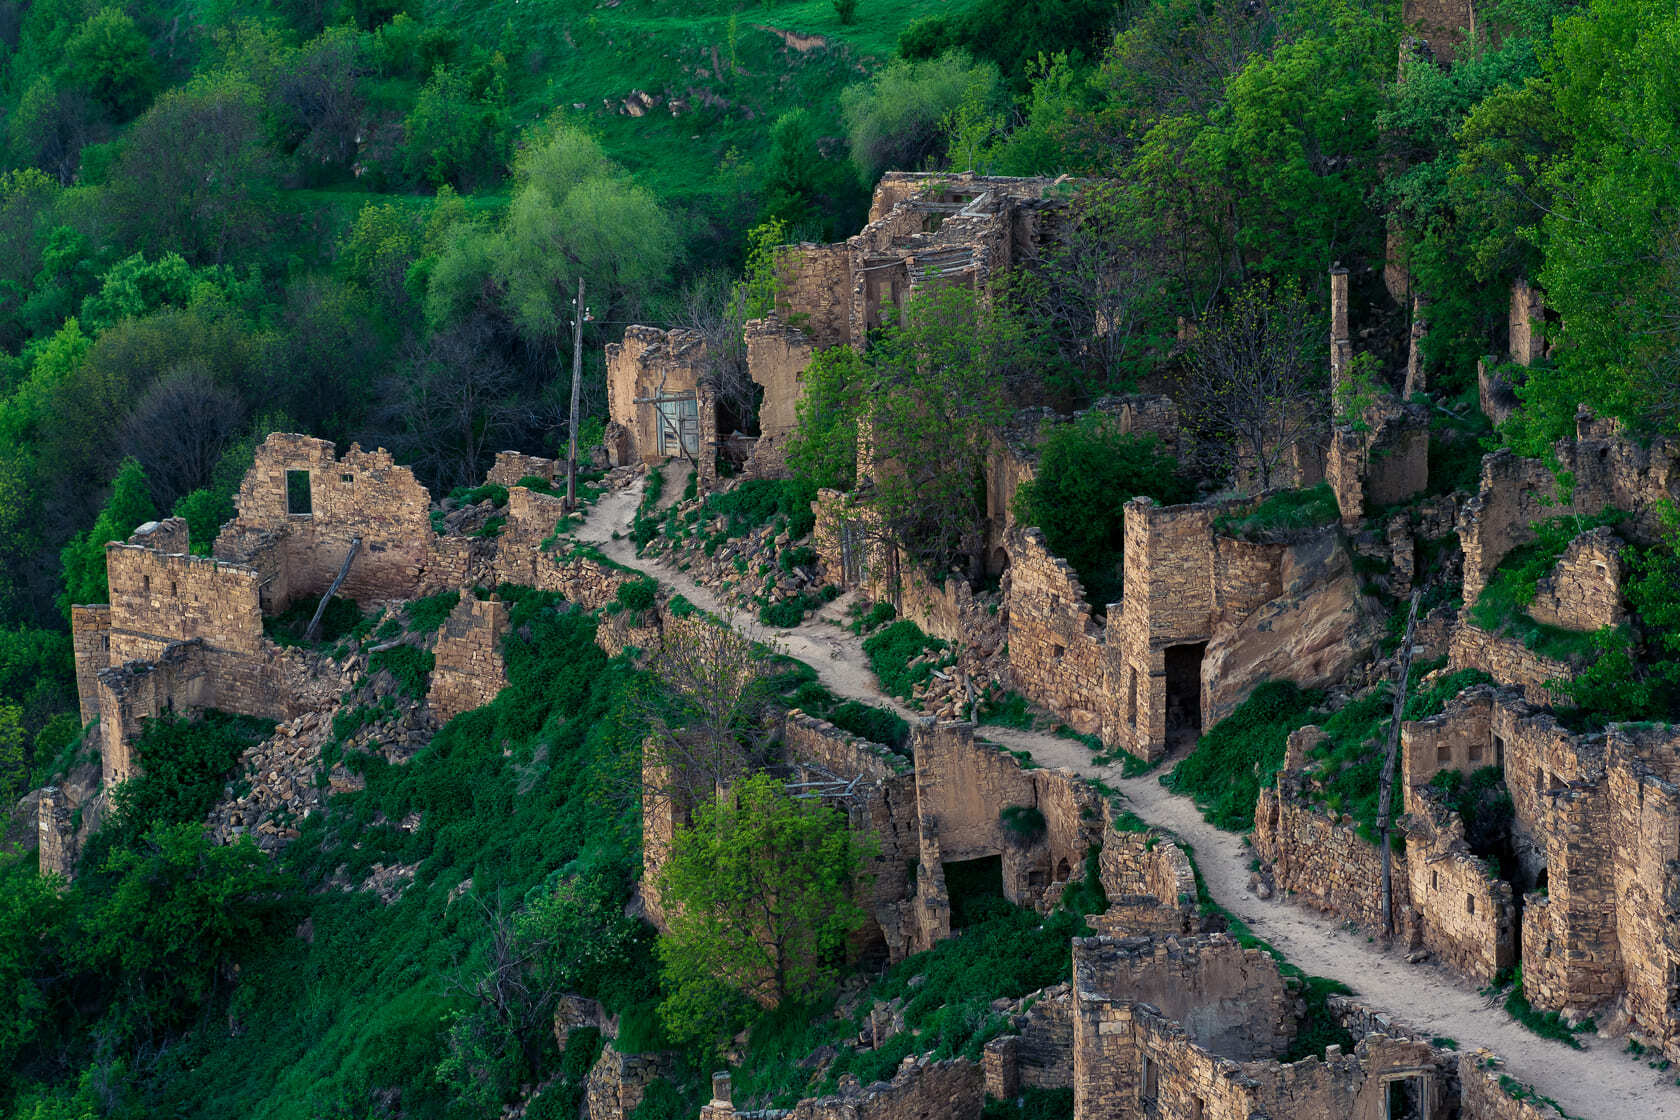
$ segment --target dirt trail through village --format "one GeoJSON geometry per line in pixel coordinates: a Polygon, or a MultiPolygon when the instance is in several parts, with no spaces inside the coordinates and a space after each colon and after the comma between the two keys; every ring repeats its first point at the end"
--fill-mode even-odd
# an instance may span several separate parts
{"type": "MultiPolygon", "coordinates": [[[[1042,733],[987,726],[983,737],[1031,754],[1041,766],[1069,768],[1120,789],[1139,818],[1173,833],[1192,849],[1210,896],[1292,961],[1313,974],[1338,980],[1354,990],[1362,1001],[1429,1035],[1453,1039],[1462,1050],[1483,1046],[1505,1057],[1507,1074],[1530,1085],[1581,1120],[1680,1120],[1680,1089],[1673,1071],[1659,1072],[1621,1052],[1621,1042],[1584,1035],[1580,1052],[1528,1032],[1490,1000],[1462,986],[1436,966],[1407,964],[1402,955],[1385,951],[1361,932],[1341,928],[1324,915],[1275,899],[1263,902],[1246,889],[1252,855],[1239,837],[1206,823],[1192,802],[1163,788],[1155,775],[1125,780],[1118,766],[1093,766],[1090,751],[1080,743],[1042,733]]],[[[637,557],[627,529],[642,494],[639,483],[603,495],[574,536],[595,544],[613,560],[646,573],[704,609],[814,667],[823,683],[837,694],[886,706],[911,719],[918,715],[880,691],[856,637],[834,623],[843,616],[845,600],[838,600],[799,626],[785,630],[767,630],[753,615],[727,606],[668,562],[637,557]]]]}

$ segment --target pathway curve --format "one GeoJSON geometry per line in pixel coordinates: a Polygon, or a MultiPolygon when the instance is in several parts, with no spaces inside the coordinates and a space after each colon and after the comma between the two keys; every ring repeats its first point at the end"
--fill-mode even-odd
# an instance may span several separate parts
{"type": "MultiPolygon", "coordinates": [[[[1621,1051],[1620,1040],[1582,1036],[1582,1051],[1532,1034],[1510,1018],[1496,1003],[1461,985],[1439,966],[1407,964],[1403,955],[1382,948],[1364,933],[1343,928],[1325,915],[1275,899],[1263,901],[1247,890],[1251,853],[1239,836],[1208,825],[1191,800],[1168,791],[1155,776],[1122,778],[1119,765],[1097,766],[1082,743],[1043,733],[986,726],[984,736],[1016,750],[1027,750],[1041,766],[1070,768],[1119,789],[1140,819],[1173,833],[1191,848],[1210,896],[1288,958],[1311,973],[1345,983],[1365,1003],[1388,1013],[1426,1035],[1451,1038],[1463,1049],[1484,1046],[1505,1058],[1507,1074],[1531,1085],[1581,1120],[1675,1120],[1680,1117],[1680,1088],[1672,1071],[1663,1074],[1621,1051]]],[[[602,496],[574,535],[597,546],[613,560],[643,572],[746,632],[766,639],[815,668],[821,681],[838,695],[887,706],[909,718],[917,715],[881,692],[856,637],[835,624],[845,606],[840,599],[795,628],[770,630],[749,613],[728,606],[667,561],[638,557],[627,529],[641,495],[640,483],[602,496]]]]}

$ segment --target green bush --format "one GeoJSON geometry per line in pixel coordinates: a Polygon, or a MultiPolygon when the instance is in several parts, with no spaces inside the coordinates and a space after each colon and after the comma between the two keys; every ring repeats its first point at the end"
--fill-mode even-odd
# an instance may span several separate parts
{"type": "Polygon", "coordinates": [[[429,676],[435,665],[435,658],[432,653],[413,646],[401,645],[373,653],[369,660],[369,672],[385,671],[392,675],[401,694],[417,701],[425,697],[429,676]]]}
{"type": "Polygon", "coordinates": [[[411,601],[404,609],[408,631],[425,633],[437,630],[459,603],[460,595],[459,591],[446,591],[411,601]]]}
{"type": "Polygon", "coordinates": [[[1088,603],[1100,611],[1121,598],[1123,587],[1124,504],[1133,498],[1147,495],[1167,505],[1187,501],[1194,495],[1193,485],[1179,474],[1178,460],[1162,451],[1156,438],[1122,432],[1117,418],[1091,411],[1073,423],[1054,428],[1044,440],[1036,476],[1020,485],[1014,500],[1015,515],[1023,524],[1040,528],[1051,551],[1071,564],[1084,586],[1088,603]]]}
{"type": "MultiPolygon", "coordinates": [[[[282,614],[263,619],[265,634],[279,646],[292,646],[303,644],[305,632],[319,604],[313,597],[292,603],[282,614]]],[[[330,646],[356,631],[363,620],[363,613],[354,600],[336,596],[329,601],[323,614],[316,642],[316,646],[330,646]]]]}
{"type": "Polygon", "coordinates": [[[752,479],[741,483],[729,490],[709,494],[701,506],[699,520],[703,522],[722,516],[726,522],[721,539],[732,539],[770,523],[778,517],[785,519],[790,539],[800,539],[808,536],[814,527],[814,514],[809,507],[815,498],[816,486],[799,479],[772,480],[752,479]]]}
{"type": "Polygon", "coordinates": [[[915,666],[909,665],[912,659],[925,652],[943,650],[948,644],[926,636],[914,622],[902,620],[877,631],[864,640],[863,648],[872,669],[887,693],[906,700],[911,700],[914,686],[928,680],[932,674],[932,665],[925,662],[915,666]]]}
{"type": "Polygon", "coordinates": [[[656,582],[650,579],[640,579],[626,582],[620,585],[615,597],[617,603],[626,610],[639,613],[651,609],[656,602],[658,586],[656,582]]]}
{"type": "Polygon", "coordinates": [[[1286,681],[1269,681],[1261,685],[1230,715],[1201,736],[1194,750],[1161,779],[1165,786],[1193,798],[1207,819],[1218,827],[1233,831],[1252,830],[1255,806],[1261,786],[1273,778],[1282,764],[1288,735],[1311,720],[1314,707],[1323,696],[1286,681]]]}
{"type": "MultiPolygon", "coordinates": [[[[563,485],[557,487],[555,482],[540,476],[526,475],[517,480],[515,486],[522,487],[535,492],[553,495],[563,493],[563,485]]],[[[582,473],[580,471],[580,481],[582,473]]]]}
{"type": "Polygon", "coordinates": [[[505,507],[508,500],[508,488],[500,484],[488,482],[477,487],[469,488],[462,487],[451,491],[449,498],[459,506],[475,505],[488,500],[497,508],[505,507]]]}
{"type": "Polygon", "coordinates": [[[862,635],[890,622],[896,617],[896,611],[891,603],[882,601],[872,604],[867,612],[859,616],[849,627],[854,634],[862,635]]]}
{"type": "Polygon", "coordinates": [[[1340,510],[1333,491],[1327,482],[1306,489],[1280,492],[1265,499],[1247,516],[1225,516],[1215,519],[1213,526],[1214,532],[1246,539],[1262,539],[1273,534],[1283,534],[1330,525],[1340,521],[1340,510]]]}
{"type": "Polygon", "coordinates": [[[1042,837],[1048,826],[1042,811],[1030,806],[1009,805],[1003,808],[999,815],[1000,822],[1005,832],[1022,843],[1031,843],[1042,837]]]}
{"type": "Polygon", "coordinates": [[[1568,516],[1549,519],[1534,525],[1535,540],[1511,551],[1493,573],[1469,613],[1472,622],[1490,633],[1509,633],[1542,655],[1574,663],[1589,657],[1594,647],[1594,636],[1539,623],[1527,613],[1537,594],[1538,585],[1553,569],[1572,540],[1581,533],[1604,524],[1613,524],[1626,517],[1617,510],[1589,518],[1568,516]]]}
{"type": "Polygon", "coordinates": [[[887,746],[901,752],[909,738],[909,724],[894,712],[849,700],[832,707],[823,718],[843,729],[870,741],[887,746]]]}
{"type": "Polygon", "coordinates": [[[840,97],[852,156],[860,170],[870,182],[892,168],[918,168],[941,154],[945,139],[944,125],[948,116],[966,102],[989,104],[998,97],[999,73],[991,62],[974,63],[965,53],[955,51],[922,62],[896,57],[868,81],[847,88],[840,97]]]}

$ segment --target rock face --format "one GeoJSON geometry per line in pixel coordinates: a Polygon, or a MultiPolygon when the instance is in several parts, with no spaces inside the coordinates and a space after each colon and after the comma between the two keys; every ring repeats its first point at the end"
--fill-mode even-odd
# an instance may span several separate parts
{"type": "Polygon", "coordinates": [[[1348,552],[1338,534],[1326,532],[1285,548],[1279,566],[1282,593],[1253,610],[1231,628],[1221,627],[1209,643],[1202,670],[1204,728],[1226,717],[1257,685],[1268,679],[1290,679],[1307,688],[1320,687],[1341,679],[1374,648],[1384,629],[1377,607],[1360,591],[1348,552]]]}

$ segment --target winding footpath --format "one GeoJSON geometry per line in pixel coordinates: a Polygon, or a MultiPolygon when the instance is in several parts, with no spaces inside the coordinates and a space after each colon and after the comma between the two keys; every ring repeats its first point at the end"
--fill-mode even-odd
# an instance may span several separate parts
{"type": "MultiPolygon", "coordinates": [[[[1680,1120],[1680,1088],[1674,1071],[1660,1072],[1623,1052],[1621,1040],[1582,1036],[1583,1051],[1534,1035],[1511,1019],[1498,1004],[1461,985],[1439,966],[1407,964],[1402,955],[1386,950],[1362,932],[1344,929],[1322,914],[1275,899],[1263,902],[1247,890],[1251,854],[1239,836],[1208,825],[1190,799],[1169,792],[1154,776],[1122,778],[1119,766],[1092,765],[1090,751],[1080,743],[1042,733],[987,726],[983,737],[1030,754],[1042,766],[1068,768],[1119,790],[1139,817],[1191,846],[1209,895],[1290,960],[1312,973],[1347,984],[1365,1004],[1384,1011],[1424,1035],[1453,1039],[1462,1050],[1485,1047],[1504,1057],[1508,1075],[1529,1085],[1581,1120],[1680,1120]]],[[[919,715],[881,692],[856,637],[838,625],[846,600],[838,600],[796,628],[767,630],[753,615],[729,606],[667,561],[638,557],[627,530],[642,493],[640,482],[602,496],[573,536],[597,547],[611,559],[648,575],[736,627],[813,666],[823,684],[839,695],[891,708],[909,719],[919,715]]]]}

